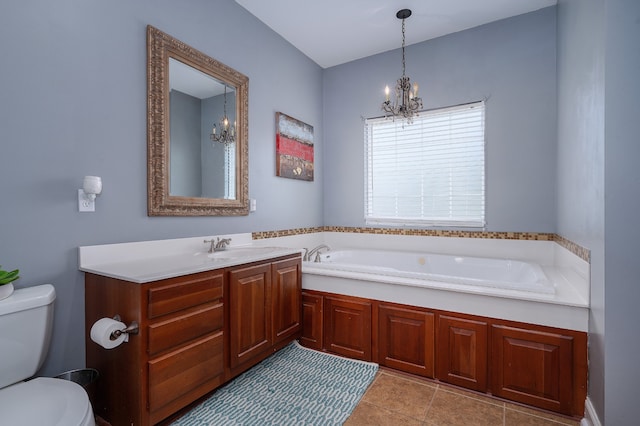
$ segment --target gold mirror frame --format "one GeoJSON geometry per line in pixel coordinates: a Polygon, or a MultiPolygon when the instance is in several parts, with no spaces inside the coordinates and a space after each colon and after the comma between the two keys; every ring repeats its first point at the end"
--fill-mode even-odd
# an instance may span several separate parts
{"type": "Polygon", "coordinates": [[[148,216],[224,216],[249,215],[248,197],[248,77],[161,31],[149,25],[147,29],[147,168],[148,216]],[[169,121],[170,117],[169,92],[169,58],[174,58],[234,88],[236,92],[236,120],[237,124],[236,147],[236,199],[201,198],[170,195],[170,160],[169,121]]]}

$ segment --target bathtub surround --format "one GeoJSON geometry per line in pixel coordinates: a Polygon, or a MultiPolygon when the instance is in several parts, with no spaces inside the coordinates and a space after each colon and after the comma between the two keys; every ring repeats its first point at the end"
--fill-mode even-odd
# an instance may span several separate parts
{"type": "Polygon", "coordinates": [[[383,235],[417,236],[432,237],[445,237],[479,239],[514,240],[537,241],[551,241],[555,242],[588,263],[590,262],[590,251],[587,249],[559,235],[548,233],[516,232],[497,232],[419,229],[378,228],[366,227],[352,227],[324,226],[323,227],[303,228],[273,231],[255,232],[252,233],[252,238],[256,240],[317,233],[322,232],[336,232],[366,234],[383,235]]]}
{"type": "Polygon", "coordinates": [[[376,375],[378,368],[377,364],[343,358],[302,347],[296,341],[276,353],[214,393],[209,399],[173,423],[172,426],[186,426],[206,424],[277,425],[294,424],[317,425],[342,425],[349,416],[376,375]]]}
{"type": "MultiPolygon", "coordinates": [[[[589,296],[588,264],[551,242],[478,240],[408,237],[352,238],[354,235],[332,234],[324,234],[324,243],[335,249],[345,248],[417,251],[421,252],[520,260],[540,264],[546,275],[556,286],[556,294],[549,295],[499,289],[454,285],[447,283],[418,280],[391,275],[383,275],[372,273],[355,273],[327,270],[324,266],[316,267],[312,261],[303,265],[303,289],[323,291],[443,310],[504,319],[581,331],[588,331],[589,296]]],[[[280,239],[277,244],[285,244],[280,239]]]]}

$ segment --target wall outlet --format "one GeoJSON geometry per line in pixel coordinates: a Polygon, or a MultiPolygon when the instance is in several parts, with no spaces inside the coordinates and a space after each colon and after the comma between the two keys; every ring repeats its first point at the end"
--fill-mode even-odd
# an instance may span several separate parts
{"type": "Polygon", "coordinates": [[[256,199],[250,199],[250,212],[255,212],[256,210],[256,199]]]}
{"type": "Polygon", "coordinates": [[[79,212],[95,212],[95,200],[88,200],[85,196],[84,190],[82,189],[78,189],[78,204],[79,212]]]}

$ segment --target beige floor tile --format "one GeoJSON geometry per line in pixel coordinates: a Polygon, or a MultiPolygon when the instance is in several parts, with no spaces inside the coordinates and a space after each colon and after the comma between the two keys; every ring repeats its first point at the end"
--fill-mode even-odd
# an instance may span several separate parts
{"type": "Polygon", "coordinates": [[[505,405],[503,401],[497,399],[489,396],[455,387],[448,385],[441,385],[440,388],[444,391],[454,393],[481,401],[490,404],[496,405],[502,407],[505,405]]]}
{"type": "Polygon", "coordinates": [[[384,408],[365,402],[361,401],[351,415],[344,424],[344,426],[420,426],[423,424],[419,420],[404,416],[395,412],[390,411],[384,408]]]}
{"type": "Polygon", "coordinates": [[[375,379],[363,397],[362,401],[400,414],[414,419],[423,420],[436,390],[435,386],[428,384],[406,379],[395,375],[390,375],[383,372],[377,375],[375,379]]]}
{"type": "Polygon", "coordinates": [[[439,387],[433,399],[431,406],[428,411],[426,419],[426,424],[430,425],[445,426],[469,426],[473,425],[484,426],[502,426],[504,418],[504,407],[499,405],[492,404],[473,398],[468,397],[459,393],[450,392],[439,387]]]}
{"type": "Polygon", "coordinates": [[[505,403],[507,411],[515,411],[538,417],[545,419],[552,420],[556,425],[559,424],[573,426],[580,426],[580,421],[549,413],[539,410],[522,406],[515,404],[509,403],[505,403]]]}
{"type": "Polygon", "coordinates": [[[505,414],[505,426],[560,426],[564,423],[559,423],[549,418],[540,417],[523,412],[506,409],[505,414]]]}

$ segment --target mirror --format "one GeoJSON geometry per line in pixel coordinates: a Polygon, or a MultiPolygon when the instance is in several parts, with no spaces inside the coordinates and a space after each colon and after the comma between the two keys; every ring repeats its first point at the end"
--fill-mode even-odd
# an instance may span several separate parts
{"type": "Polygon", "coordinates": [[[248,198],[248,78],[242,74],[153,27],[147,26],[148,142],[148,216],[218,216],[247,215],[249,211],[248,198]],[[227,144],[213,139],[212,132],[219,141],[223,117],[228,117],[229,129],[235,129],[235,141],[227,144]]]}

